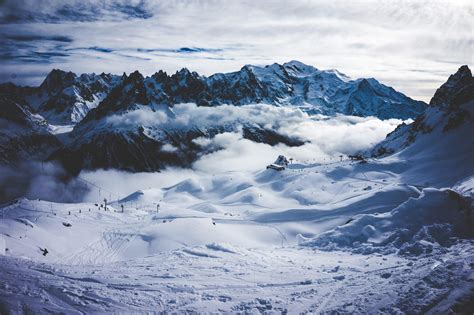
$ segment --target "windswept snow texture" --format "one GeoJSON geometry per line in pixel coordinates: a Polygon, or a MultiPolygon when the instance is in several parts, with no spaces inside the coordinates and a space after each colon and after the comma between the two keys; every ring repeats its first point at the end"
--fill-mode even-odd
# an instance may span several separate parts
{"type": "Polygon", "coordinates": [[[456,237],[469,238],[474,238],[474,224],[472,210],[474,203],[470,197],[464,197],[451,190],[440,190],[426,188],[418,198],[411,198],[390,212],[381,214],[369,214],[359,216],[352,221],[333,230],[322,234],[310,241],[302,244],[306,246],[313,246],[325,249],[350,248],[356,252],[366,253],[379,252],[387,253],[396,252],[407,255],[416,255],[429,254],[440,249],[444,252],[444,247],[449,246],[456,237]]]}

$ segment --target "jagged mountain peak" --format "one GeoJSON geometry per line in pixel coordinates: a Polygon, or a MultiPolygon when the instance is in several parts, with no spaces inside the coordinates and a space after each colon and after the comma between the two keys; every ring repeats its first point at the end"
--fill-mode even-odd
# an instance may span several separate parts
{"type": "Polygon", "coordinates": [[[455,74],[451,75],[448,81],[451,80],[459,80],[465,78],[470,78],[472,77],[472,73],[468,66],[469,65],[462,65],[455,74]]]}
{"type": "Polygon", "coordinates": [[[51,93],[57,92],[68,86],[73,84],[76,78],[76,74],[72,72],[68,72],[58,69],[53,69],[46,77],[40,86],[40,88],[47,91],[51,93]]]}
{"type": "Polygon", "coordinates": [[[157,81],[160,82],[167,80],[169,78],[167,73],[165,71],[161,70],[155,72],[151,77],[157,81]]]}
{"type": "Polygon", "coordinates": [[[406,149],[412,154],[439,150],[436,154],[450,151],[450,146],[456,142],[461,143],[459,150],[474,150],[473,145],[470,140],[472,133],[472,127],[474,123],[474,79],[470,70],[467,66],[462,66],[456,73],[451,75],[446,82],[437,90],[429,105],[421,115],[416,118],[414,122],[408,125],[404,124],[400,125],[372,150],[372,155],[379,156],[390,154],[402,151],[406,149]]]}
{"type": "MultiPolygon", "coordinates": [[[[45,95],[39,95],[30,106],[43,114],[52,124],[69,124],[78,122],[84,118],[86,114],[110,96],[114,99],[115,105],[109,104],[104,114],[111,109],[130,108],[137,104],[147,105],[151,104],[171,106],[178,103],[191,102],[203,106],[213,106],[225,104],[240,105],[263,103],[278,105],[292,105],[303,106],[308,112],[329,115],[333,115],[338,113],[363,116],[376,116],[380,118],[413,118],[423,111],[426,104],[412,100],[404,95],[379,83],[374,79],[365,79],[353,80],[336,70],[320,70],[297,60],[293,60],[282,64],[275,63],[264,66],[246,64],[238,71],[227,73],[219,73],[207,77],[185,68],[170,75],[161,70],[147,78],[138,71],[120,76],[108,74],[84,74],[77,76],[73,73],[57,69],[52,70],[38,90],[45,95]],[[122,91],[115,91],[111,96],[111,90],[121,84],[122,91]]],[[[2,90],[15,91],[16,89],[6,87],[2,90]]]]}
{"type": "Polygon", "coordinates": [[[451,101],[455,94],[465,87],[473,83],[473,79],[471,71],[467,65],[464,65],[459,68],[457,72],[451,75],[448,79],[436,92],[429,104],[431,106],[440,106],[447,105],[451,101]]]}
{"type": "Polygon", "coordinates": [[[190,70],[186,68],[182,68],[182,69],[178,71],[170,77],[172,78],[170,79],[176,80],[181,84],[184,82],[191,80],[199,79],[201,77],[198,73],[194,71],[190,71],[190,70]]]}
{"type": "Polygon", "coordinates": [[[190,75],[192,73],[188,68],[184,67],[185,68],[182,68],[178,71],[176,71],[176,75],[180,75],[181,76],[186,75],[190,75]]]}
{"type": "Polygon", "coordinates": [[[80,75],[58,69],[53,69],[46,77],[42,84],[38,87],[32,88],[24,88],[12,94],[14,94],[28,102],[30,107],[47,119],[51,124],[58,125],[67,125],[76,123],[83,119],[89,110],[96,107],[106,96],[115,85],[120,81],[118,76],[104,73],[98,75],[94,73],[85,73],[80,75]]]}
{"type": "Polygon", "coordinates": [[[136,82],[140,82],[144,80],[144,76],[137,70],[133,72],[125,79],[124,83],[125,81],[126,85],[127,83],[136,82]]]}
{"type": "MultiPolygon", "coordinates": [[[[184,68],[171,75],[163,71],[158,71],[150,77],[145,78],[137,72],[131,74],[123,80],[129,85],[127,89],[137,88],[136,94],[143,95],[139,104],[161,104],[171,106],[178,103],[190,102],[205,106],[212,106],[224,104],[243,105],[255,103],[263,103],[279,105],[310,105],[312,112],[330,115],[338,113],[357,115],[361,116],[374,115],[383,118],[411,118],[422,112],[426,104],[412,100],[402,94],[379,83],[374,79],[366,79],[352,80],[335,69],[322,71],[298,61],[294,60],[283,64],[275,63],[267,66],[245,65],[239,71],[214,74],[209,77],[201,76],[197,73],[184,68]]],[[[121,106],[127,108],[134,105],[117,99],[121,106]]],[[[129,102],[137,101],[135,97],[126,97],[129,102]]]]}

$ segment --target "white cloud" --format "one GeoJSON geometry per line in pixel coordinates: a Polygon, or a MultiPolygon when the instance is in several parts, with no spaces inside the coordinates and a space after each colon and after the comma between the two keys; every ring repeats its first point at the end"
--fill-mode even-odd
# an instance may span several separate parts
{"type": "Polygon", "coordinates": [[[385,138],[386,134],[392,131],[402,121],[395,119],[382,121],[374,117],[365,118],[342,116],[326,119],[303,119],[299,121],[286,124],[279,129],[284,134],[297,137],[308,142],[303,145],[294,148],[283,144],[272,146],[267,144],[254,142],[243,138],[240,132],[219,134],[212,139],[206,139],[204,143],[208,147],[218,148],[219,150],[203,156],[193,164],[193,168],[200,171],[210,173],[218,173],[228,171],[254,171],[262,169],[275,160],[278,155],[282,154],[288,157],[292,157],[296,162],[309,163],[325,163],[338,160],[340,154],[348,155],[366,150],[385,138]]]}
{"type": "Polygon", "coordinates": [[[140,126],[148,127],[151,133],[163,130],[173,130],[177,129],[188,130],[195,128],[211,128],[215,126],[228,126],[227,132],[219,134],[211,139],[204,137],[198,138],[193,141],[202,147],[205,152],[213,152],[200,158],[194,165],[195,169],[212,173],[233,170],[257,170],[271,162],[280,154],[284,154],[301,161],[323,161],[324,159],[335,158],[340,154],[351,154],[368,149],[373,145],[380,141],[402,121],[397,119],[381,120],[374,117],[365,117],[345,116],[327,117],[319,115],[310,116],[296,107],[279,107],[270,105],[260,104],[241,106],[224,105],[213,107],[199,107],[194,104],[178,104],[173,107],[173,114],[166,114],[162,111],[152,111],[146,108],[108,118],[108,122],[113,124],[115,128],[127,126],[133,130],[140,126]],[[281,135],[306,142],[303,146],[291,147],[282,144],[273,146],[244,139],[242,135],[242,126],[256,126],[274,131],[281,135]]]}
{"type": "MultiPolygon", "coordinates": [[[[167,115],[159,111],[154,112],[145,108],[141,110],[114,116],[107,121],[116,127],[128,127],[134,130],[140,125],[155,131],[161,128],[166,130],[179,128],[184,129],[191,129],[197,126],[202,128],[213,126],[232,125],[229,131],[217,135],[212,138],[199,137],[193,141],[209,153],[203,155],[193,164],[192,169],[167,169],[160,173],[140,173],[134,174],[117,171],[82,172],[81,176],[111,191],[117,196],[123,197],[137,190],[142,189],[171,186],[187,178],[230,171],[254,172],[263,169],[281,154],[294,158],[295,162],[312,163],[320,162],[325,163],[339,159],[339,154],[347,155],[371,148],[374,144],[384,139],[401,121],[396,119],[382,120],[372,117],[336,116],[337,117],[310,116],[296,108],[260,104],[243,106],[220,105],[212,108],[206,107],[199,107],[194,104],[179,104],[173,107],[174,114],[167,115]],[[274,146],[245,139],[242,134],[242,125],[256,125],[275,130],[280,134],[306,141],[304,145],[296,147],[279,144],[274,146]]],[[[93,189],[86,199],[95,201],[99,197],[97,189],[93,189]]],[[[166,146],[166,149],[173,150],[173,146],[166,146]]]]}
{"type": "Polygon", "coordinates": [[[166,144],[162,146],[161,151],[168,152],[174,152],[178,149],[177,148],[170,144],[166,144]]]}

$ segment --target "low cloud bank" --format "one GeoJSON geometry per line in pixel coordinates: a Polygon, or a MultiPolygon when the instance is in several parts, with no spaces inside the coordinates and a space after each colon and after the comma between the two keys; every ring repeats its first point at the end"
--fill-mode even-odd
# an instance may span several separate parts
{"type": "MultiPolygon", "coordinates": [[[[109,171],[83,172],[81,176],[108,189],[121,198],[137,190],[171,186],[187,178],[230,171],[254,172],[264,168],[281,154],[291,157],[297,162],[310,163],[319,162],[323,163],[338,160],[340,154],[346,155],[369,149],[375,144],[382,140],[402,121],[397,119],[382,120],[373,117],[338,116],[332,117],[318,116],[310,116],[298,108],[273,106],[260,104],[243,106],[224,105],[215,107],[199,107],[193,104],[178,104],[172,108],[173,115],[159,111],[153,112],[149,110],[135,111],[123,115],[110,117],[107,122],[118,127],[143,125],[164,129],[189,129],[197,126],[201,127],[221,125],[234,125],[234,131],[219,134],[212,138],[201,137],[193,141],[201,146],[204,152],[212,152],[201,156],[193,165],[191,169],[167,169],[160,173],[130,173],[118,171],[109,171]],[[245,124],[254,124],[267,129],[272,129],[283,135],[305,141],[304,146],[292,147],[282,144],[272,146],[267,144],[254,142],[243,137],[241,127],[245,124]]],[[[86,200],[96,200],[100,197],[96,188],[86,196],[86,200]]]]}
{"type": "Polygon", "coordinates": [[[324,120],[313,120],[293,125],[290,124],[281,128],[280,133],[307,141],[303,146],[292,147],[281,144],[273,146],[244,139],[240,132],[220,134],[211,139],[199,138],[195,142],[203,146],[217,148],[217,151],[203,156],[193,164],[193,168],[202,172],[215,173],[229,171],[254,171],[263,168],[281,154],[292,158],[297,162],[307,163],[312,162],[322,163],[339,159],[340,154],[346,155],[353,154],[370,148],[375,144],[384,139],[387,133],[391,132],[401,121],[397,120],[382,121],[375,118],[341,117],[324,120]]]}
{"type": "MultiPolygon", "coordinates": [[[[105,198],[115,200],[142,189],[168,187],[186,179],[229,171],[252,172],[263,169],[281,154],[303,163],[328,162],[338,160],[340,154],[346,155],[369,149],[375,144],[380,141],[402,121],[397,119],[383,120],[373,117],[336,116],[335,117],[311,116],[295,107],[280,107],[262,104],[242,106],[225,105],[214,107],[199,107],[194,104],[179,104],[170,109],[151,111],[150,107],[106,118],[106,126],[111,127],[135,129],[140,126],[163,130],[201,128],[216,126],[231,126],[228,131],[209,138],[203,137],[195,139],[195,143],[202,147],[202,154],[189,169],[170,168],[158,173],[131,173],[114,170],[83,171],[78,178],[71,178],[61,167],[54,163],[26,162],[14,167],[0,166],[0,203],[21,196],[33,199],[37,198],[60,202],[99,201],[105,198]],[[306,144],[296,147],[292,147],[282,144],[272,146],[268,144],[254,142],[243,137],[242,126],[255,126],[266,129],[270,129],[281,135],[291,138],[302,140],[306,144]]],[[[169,151],[177,150],[173,146],[169,145],[164,148],[169,151]]]]}
{"type": "Polygon", "coordinates": [[[81,201],[88,188],[85,184],[76,178],[70,177],[64,169],[56,163],[50,162],[40,162],[30,161],[13,166],[4,166],[0,165],[0,203],[6,202],[19,197],[25,197],[31,199],[42,199],[50,201],[63,202],[77,202],[81,201]]]}

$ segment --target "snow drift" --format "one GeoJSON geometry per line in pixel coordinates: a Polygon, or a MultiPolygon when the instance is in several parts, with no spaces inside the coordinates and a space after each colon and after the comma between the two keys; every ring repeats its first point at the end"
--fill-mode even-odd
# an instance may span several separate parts
{"type": "Polygon", "coordinates": [[[474,223],[472,215],[473,202],[471,198],[462,196],[450,189],[440,189],[428,188],[423,190],[419,198],[411,198],[388,213],[376,214],[366,214],[358,216],[343,225],[322,234],[312,240],[303,240],[301,245],[319,248],[325,250],[348,249],[358,253],[369,254],[375,252],[387,254],[396,252],[400,254],[415,255],[430,253],[434,250],[450,246],[458,238],[472,238],[474,234],[474,223]]]}

